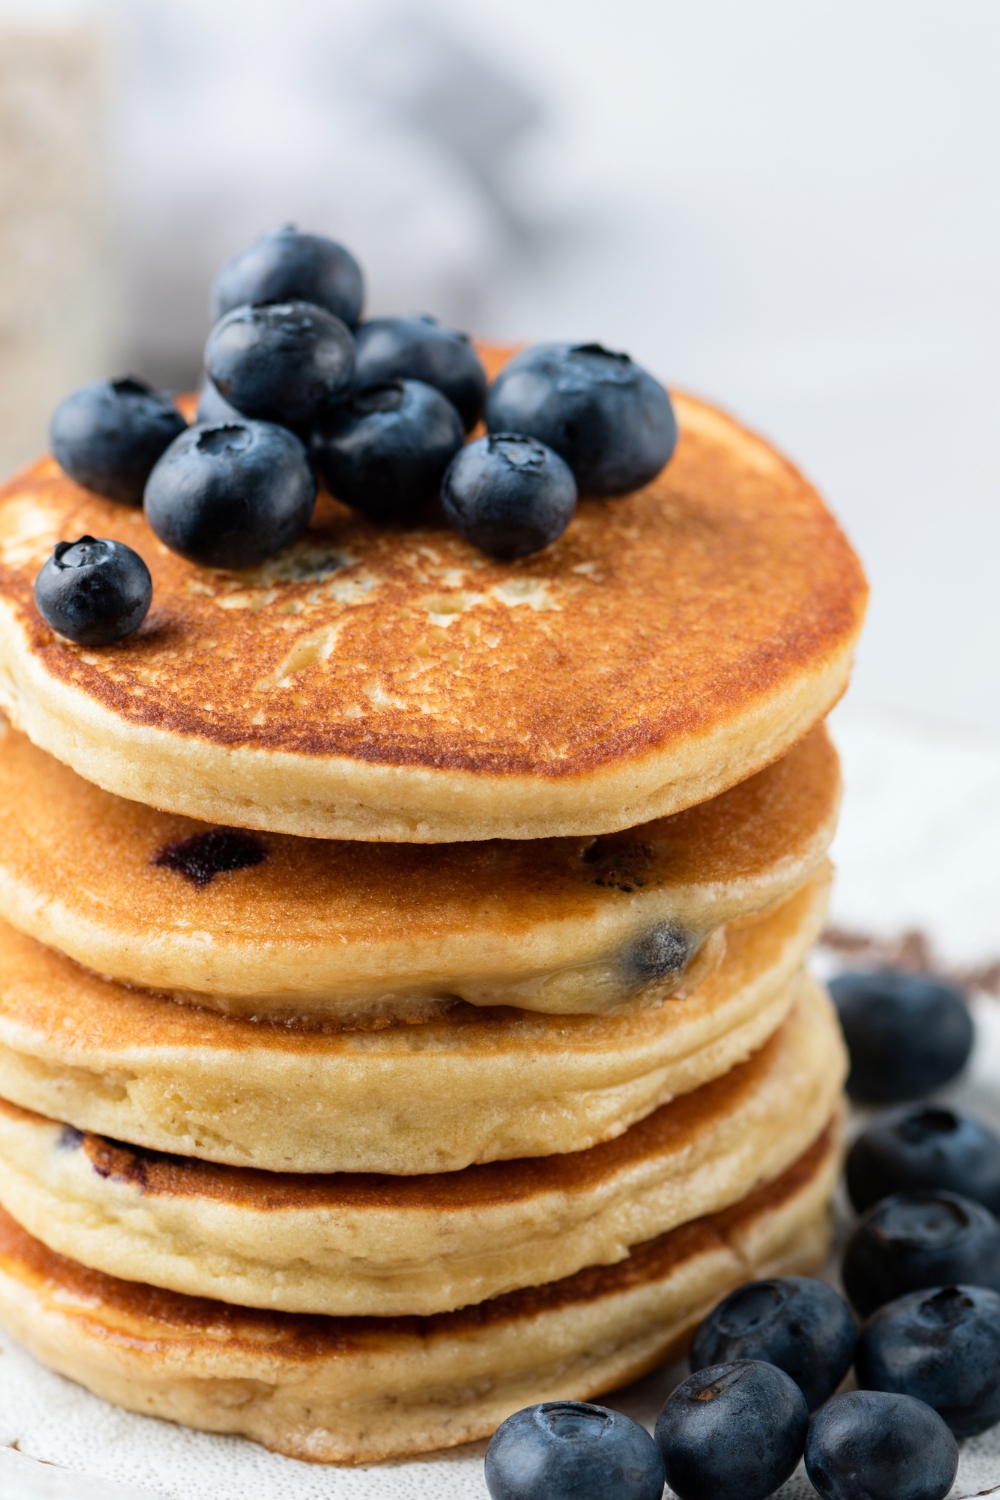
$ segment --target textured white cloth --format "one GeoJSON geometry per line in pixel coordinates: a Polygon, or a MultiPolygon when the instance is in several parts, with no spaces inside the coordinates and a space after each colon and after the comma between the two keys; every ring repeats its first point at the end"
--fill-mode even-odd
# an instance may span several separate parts
{"type": "MultiPolygon", "coordinates": [[[[837,712],[835,728],[846,766],[847,798],[835,852],[840,872],[833,917],[841,924],[889,936],[914,925],[926,930],[946,959],[972,965],[1000,954],[1000,747],[919,728],[846,708],[837,712]]],[[[166,1496],[173,1500],[242,1500],[266,1496],[268,1500],[485,1500],[481,1445],[442,1457],[352,1470],[313,1466],[275,1456],[244,1440],[209,1436],[117,1410],[71,1383],[41,1369],[4,1336],[0,1343],[0,1444],[16,1444],[18,1452],[0,1452],[0,1494],[7,1500],[140,1500],[141,1494],[166,1496]]],[[[949,1094],[1000,1126],[1000,1002],[983,998],[975,1003],[980,1038],[971,1075],[949,1094]]],[[[954,1496],[967,1496],[1000,1484],[1000,1432],[999,1428],[964,1444],[954,1496]]],[[[608,1401],[651,1426],[659,1407],[684,1368],[662,1369],[608,1401]]],[[[779,1492],[780,1500],[803,1500],[816,1494],[801,1471],[779,1492]]]]}

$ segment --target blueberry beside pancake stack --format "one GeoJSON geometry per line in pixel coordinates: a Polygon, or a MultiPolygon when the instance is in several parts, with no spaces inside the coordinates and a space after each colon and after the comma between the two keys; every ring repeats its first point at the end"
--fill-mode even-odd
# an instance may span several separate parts
{"type": "MultiPolygon", "coordinates": [[[[596,1395],[632,1379],[677,1349],[711,1305],[743,1279],[814,1267],[824,1258],[845,1059],[829,1002],[803,964],[823,921],[840,775],[822,720],[844,689],[865,600],[858,561],[816,494],[769,446],[705,404],[676,396],[677,452],[653,480],[612,499],[583,495],[557,540],[506,560],[445,526],[433,509],[392,526],[322,489],[305,529],[268,559],[236,571],[183,558],[135,506],[82,486],[48,457],[7,483],[0,502],[0,908],[0,1321],[44,1362],[122,1405],[215,1431],[242,1433],[300,1459],[364,1462],[481,1438],[527,1401],[596,1395]],[[59,542],[82,536],[126,544],[151,574],[152,608],[126,637],[101,646],[67,639],[35,607],[34,581],[59,542]]],[[[242,430],[241,410],[231,406],[173,441],[242,430]]],[[[309,295],[344,293],[335,275],[309,295]]]]}

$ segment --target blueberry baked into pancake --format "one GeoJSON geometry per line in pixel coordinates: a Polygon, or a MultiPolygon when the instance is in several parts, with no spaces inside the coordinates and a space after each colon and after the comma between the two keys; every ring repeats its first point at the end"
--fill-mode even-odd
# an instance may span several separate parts
{"type": "Polygon", "coordinates": [[[588,342],[507,350],[478,344],[426,317],[363,319],[364,277],[350,253],[326,238],[287,227],[260,240],[218,273],[201,393],[175,401],[131,375],[74,391],[53,415],[51,451],[0,490],[0,1105],[0,1321],[43,1362],[120,1405],[316,1461],[364,1463],[484,1438],[526,1403],[589,1400],[677,1353],[717,1300],[754,1277],[813,1272],[825,1257],[848,1063],[830,998],[804,967],[825,915],[841,782],[823,719],[845,689],[867,595],[858,559],[815,491],[773,448],[709,404],[667,390],[628,356],[588,342]]]}

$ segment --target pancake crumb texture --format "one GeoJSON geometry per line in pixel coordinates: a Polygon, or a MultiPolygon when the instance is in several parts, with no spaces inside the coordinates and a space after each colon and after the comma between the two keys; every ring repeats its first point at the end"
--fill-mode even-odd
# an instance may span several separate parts
{"type": "Polygon", "coordinates": [[[368,1031],[313,1031],[225,1017],[108,983],[0,922],[0,1097],[55,1120],[147,1148],[233,1165],[296,1172],[381,1172],[406,1175],[457,1170],[475,1163],[578,1151],[614,1137],[677,1095],[689,1092],[743,1062],[777,1030],[795,1001],[800,965],[824,923],[830,872],[822,867],[801,890],[768,912],[729,925],[724,961],[690,994],[671,996],[655,1009],[617,1016],[547,1016],[524,1011],[460,1008],[445,1019],[368,1031]]]}
{"type": "Polygon", "coordinates": [[[816,1271],[829,1245],[829,1198],[840,1162],[836,1122],[782,1177],[722,1214],[694,1221],[637,1247],[616,1266],[588,1268],[569,1278],[431,1318],[332,1318],[259,1311],[179,1295],[84,1268],[44,1247],[0,1209],[0,1321],[41,1362],[124,1408],[220,1433],[241,1433],[284,1455],[316,1462],[364,1463],[441,1449],[487,1436],[513,1411],[537,1401],[590,1398],[631,1381],[681,1349],[703,1315],[738,1283],[756,1277],[816,1271]]]}
{"type": "Polygon", "coordinates": [[[629,831],[595,838],[429,845],[372,844],[224,831],[120,798],[85,781],[12,728],[0,733],[0,918],[99,974],[234,1014],[280,1018],[316,1016],[367,1022],[444,1013],[456,998],[479,1007],[510,1006],[556,1014],[606,1014],[658,1005],[665,995],[698,983],[725,949],[706,940],[730,921],[773,905],[801,885],[822,859],[834,833],[840,791],[838,758],[822,726],[773,765],[707,803],[629,831]]]}
{"type": "Polygon", "coordinates": [[[567,533],[543,553],[509,564],[490,560],[444,529],[379,530],[323,494],[305,537],[259,568],[234,575],[191,565],[159,544],[140,512],[81,490],[45,457],[0,490],[0,705],[33,741],[108,791],[208,822],[320,837],[419,842],[590,835],[631,827],[705,801],[771,763],[823,718],[845,688],[866,599],[865,578],[848,542],[812,487],[768,445],[707,404],[677,395],[680,442],[672,462],[649,487],[610,502],[583,500],[567,533]],[[33,579],[57,540],[87,534],[118,539],[140,552],[154,577],[153,609],[135,635],[97,652],[57,637],[33,607],[33,579]]]}

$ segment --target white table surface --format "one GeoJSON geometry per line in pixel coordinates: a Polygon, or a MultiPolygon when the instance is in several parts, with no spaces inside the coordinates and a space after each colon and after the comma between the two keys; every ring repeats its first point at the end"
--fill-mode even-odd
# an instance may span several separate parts
{"type": "MultiPolygon", "coordinates": [[[[837,925],[890,938],[910,928],[921,928],[947,966],[974,967],[1000,954],[1000,746],[846,707],[835,714],[835,730],[844,760],[848,794],[835,852],[839,875],[832,916],[837,925]]],[[[0,1336],[0,1496],[5,1500],[140,1500],[144,1494],[187,1500],[372,1500],[486,1500],[481,1467],[485,1443],[436,1458],[348,1470],[309,1465],[276,1456],[244,1440],[207,1435],[117,1410],[73,1384],[40,1368],[6,1336],[0,1336]]],[[[1000,1000],[981,995],[973,999],[979,1039],[969,1075],[947,1094],[1000,1125],[1000,1000]]],[[[954,1496],[967,1496],[1000,1484],[999,1428],[964,1444],[954,1496]]],[[[608,1400],[651,1426],[665,1395],[684,1369],[662,1369],[608,1400]]],[[[815,1495],[801,1471],[778,1494],[785,1500],[815,1495]]]]}

